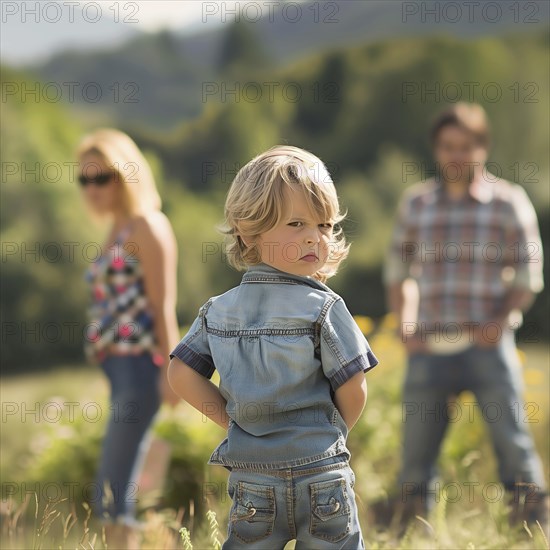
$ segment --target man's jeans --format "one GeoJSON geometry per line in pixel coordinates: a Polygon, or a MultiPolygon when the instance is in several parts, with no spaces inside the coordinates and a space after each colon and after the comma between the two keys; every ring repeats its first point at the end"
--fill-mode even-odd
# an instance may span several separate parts
{"type": "Polygon", "coordinates": [[[228,493],[232,500],[226,539],[221,550],[231,550],[239,548],[282,550],[288,541],[296,539],[295,550],[340,549],[360,550],[365,548],[358,517],[354,490],[355,476],[346,458],[340,455],[320,460],[313,463],[285,469],[267,470],[231,469],[228,481],[228,493]]]}
{"type": "Polygon", "coordinates": [[[470,421],[482,415],[488,427],[498,462],[500,480],[507,490],[518,489],[518,484],[526,484],[530,491],[547,489],[541,462],[527,425],[532,422],[533,410],[524,404],[522,396],[524,388],[520,363],[514,341],[514,333],[505,332],[497,347],[481,348],[474,345],[461,352],[450,355],[435,355],[427,353],[414,353],[410,355],[403,393],[402,417],[404,424],[402,463],[399,485],[403,501],[415,493],[427,495],[428,510],[433,504],[434,492],[435,465],[443,437],[449,422],[458,421],[458,414],[470,421]],[[446,409],[448,397],[459,394],[463,390],[470,390],[475,396],[478,403],[459,403],[446,409]]]}
{"type": "Polygon", "coordinates": [[[96,479],[98,493],[92,503],[95,514],[109,521],[119,521],[129,524],[135,523],[135,515],[138,492],[137,481],[150,441],[146,434],[160,406],[160,395],[158,387],[160,370],[153,362],[149,351],[140,355],[117,356],[111,355],[101,362],[101,366],[109,380],[111,388],[111,401],[109,411],[109,420],[102,446],[102,453],[96,479]],[[109,488],[104,491],[104,484],[109,488]]]}

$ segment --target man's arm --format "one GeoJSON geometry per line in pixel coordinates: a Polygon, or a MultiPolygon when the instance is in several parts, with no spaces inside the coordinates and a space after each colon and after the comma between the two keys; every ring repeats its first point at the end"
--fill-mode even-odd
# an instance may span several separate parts
{"type": "Polygon", "coordinates": [[[393,283],[388,286],[387,293],[387,302],[390,310],[396,317],[400,323],[403,316],[403,311],[405,303],[405,296],[403,280],[397,283],[393,283]]]}
{"type": "Polygon", "coordinates": [[[335,390],[334,401],[337,408],[346,423],[348,430],[351,430],[360,417],[365,406],[367,398],[367,384],[364,372],[359,372],[335,390]]]}
{"type": "Polygon", "coordinates": [[[228,416],[225,409],[227,402],[220,393],[218,388],[215,384],[180,360],[175,356],[170,362],[168,368],[168,380],[175,393],[213,421],[224,429],[228,429],[228,416]]]}
{"type": "Polygon", "coordinates": [[[542,245],[536,212],[528,196],[523,188],[515,183],[513,187],[514,195],[511,204],[511,215],[507,216],[506,241],[503,246],[508,255],[506,263],[514,268],[515,275],[512,284],[491,320],[476,328],[474,332],[474,341],[482,347],[496,345],[499,339],[493,337],[495,332],[488,328],[491,324],[501,326],[501,331],[510,324],[510,314],[513,310],[525,312],[532,306],[537,293],[541,291],[544,285],[543,280],[543,258],[542,245]]]}
{"type": "Polygon", "coordinates": [[[411,220],[414,216],[411,211],[410,198],[409,192],[406,191],[401,197],[398,205],[390,244],[385,257],[383,272],[383,278],[386,289],[386,299],[389,310],[397,319],[397,332],[400,339],[405,345],[409,353],[424,350],[426,346],[421,340],[416,324],[418,301],[418,288],[416,284],[410,277],[409,271],[413,252],[416,247],[413,231],[411,229],[411,220]]]}
{"type": "Polygon", "coordinates": [[[498,311],[492,319],[476,327],[473,332],[473,339],[474,343],[481,347],[492,347],[498,344],[501,335],[504,329],[514,327],[508,327],[510,314],[514,310],[518,310],[524,312],[528,310],[534,301],[536,294],[527,289],[519,287],[512,287],[502,302],[501,306],[498,311]],[[500,328],[499,335],[496,336],[494,330],[490,329],[496,325],[500,328]]]}
{"type": "Polygon", "coordinates": [[[523,312],[526,312],[534,302],[536,294],[528,289],[517,287],[512,287],[509,291],[498,312],[495,316],[495,321],[502,324],[506,322],[511,311],[517,309],[523,312]]]}
{"type": "Polygon", "coordinates": [[[390,312],[395,315],[397,322],[397,332],[400,339],[407,349],[408,353],[426,351],[426,345],[422,338],[416,322],[416,312],[418,305],[418,299],[416,283],[411,279],[392,283],[387,286],[387,301],[390,312]]]}

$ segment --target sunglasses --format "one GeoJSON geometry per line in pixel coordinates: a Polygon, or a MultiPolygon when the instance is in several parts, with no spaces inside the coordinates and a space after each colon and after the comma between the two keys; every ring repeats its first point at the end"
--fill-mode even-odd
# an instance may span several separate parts
{"type": "Polygon", "coordinates": [[[115,177],[115,173],[111,172],[111,173],[102,174],[98,174],[94,177],[89,177],[83,174],[78,177],[79,184],[84,187],[91,183],[93,183],[98,186],[104,186],[110,182],[115,177]]]}

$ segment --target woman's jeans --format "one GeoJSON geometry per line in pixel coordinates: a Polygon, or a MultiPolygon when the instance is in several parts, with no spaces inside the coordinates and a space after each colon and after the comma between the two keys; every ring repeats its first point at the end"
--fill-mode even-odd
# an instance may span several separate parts
{"type": "Polygon", "coordinates": [[[96,479],[97,494],[92,503],[93,510],[96,515],[109,521],[117,521],[131,524],[135,523],[135,518],[138,489],[137,482],[150,441],[146,434],[160,406],[159,378],[161,371],[153,362],[149,351],[139,355],[117,356],[112,354],[101,362],[101,367],[109,379],[111,390],[111,401],[109,411],[109,419],[105,437],[103,441],[100,461],[96,479]]]}
{"type": "Polygon", "coordinates": [[[295,550],[340,549],[360,550],[365,548],[359,523],[354,490],[355,476],[345,456],[340,455],[293,468],[257,470],[232,468],[228,481],[228,493],[232,500],[226,539],[221,550],[231,550],[239,548],[282,550],[288,541],[296,539],[295,550]]]}
{"type": "MultiPolygon", "coordinates": [[[[426,353],[414,353],[410,355],[403,393],[402,416],[404,427],[402,466],[399,483],[403,504],[414,495],[421,495],[429,510],[442,496],[435,482],[436,470],[435,466],[442,440],[448,425],[459,421],[473,423],[482,418],[485,422],[491,437],[497,460],[500,480],[507,491],[524,489],[527,494],[546,488],[541,460],[536,451],[529,429],[529,424],[535,422],[536,403],[524,403],[522,370],[512,334],[505,333],[499,344],[491,348],[481,348],[474,345],[461,352],[450,355],[437,355],[426,353]],[[453,401],[452,397],[464,390],[470,390],[474,395],[477,402],[453,401]]],[[[470,492],[483,495],[484,483],[495,486],[495,480],[481,480],[478,484],[460,487],[462,498],[470,499],[470,492]]],[[[454,499],[458,489],[455,485],[452,495],[454,499]]]]}

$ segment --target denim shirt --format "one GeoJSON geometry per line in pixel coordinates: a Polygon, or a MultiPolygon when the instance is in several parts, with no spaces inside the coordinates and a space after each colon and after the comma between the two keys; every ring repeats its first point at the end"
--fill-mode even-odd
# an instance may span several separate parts
{"type": "MultiPolygon", "coordinates": [[[[217,368],[220,377],[219,392],[225,399],[229,425],[226,437],[213,452],[208,462],[226,467],[279,469],[302,465],[340,454],[352,456],[346,445],[348,428],[333,401],[334,391],[358,372],[365,372],[377,365],[378,361],[341,297],[324,284],[310,277],[285,273],[263,262],[249,267],[243,276],[240,285],[222,294],[210,298],[200,309],[188,332],[170,354],[171,359],[175,356],[209,380],[217,368]]],[[[204,403],[202,413],[216,405],[204,403]]]]}

